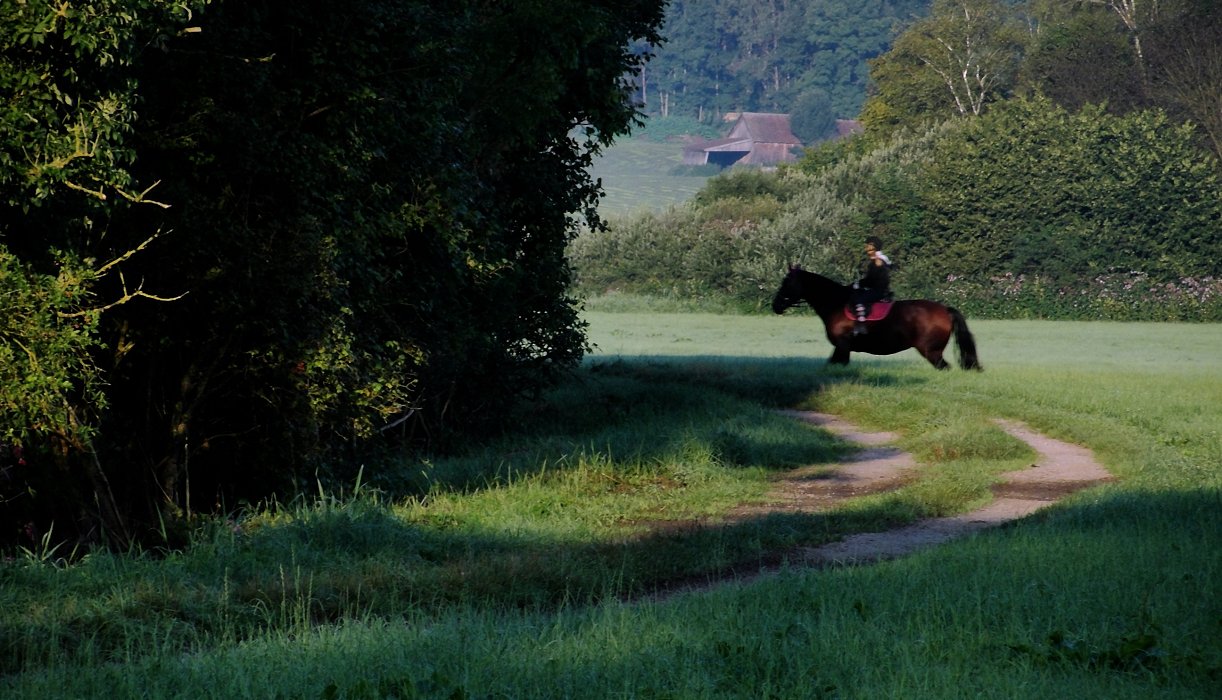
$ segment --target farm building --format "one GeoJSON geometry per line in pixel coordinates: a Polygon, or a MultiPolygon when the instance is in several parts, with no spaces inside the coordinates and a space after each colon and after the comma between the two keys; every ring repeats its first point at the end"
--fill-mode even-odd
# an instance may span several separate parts
{"type": "Polygon", "coordinates": [[[745,164],[765,167],[796,160],[793,149],[802,145],[800,140],[791,131],[789,114],[751,113],[740,114],[727,138],[700,141],[684,147],[683,160],[685,165],[715,164],[725,167],[735,164],[745,164]]]}

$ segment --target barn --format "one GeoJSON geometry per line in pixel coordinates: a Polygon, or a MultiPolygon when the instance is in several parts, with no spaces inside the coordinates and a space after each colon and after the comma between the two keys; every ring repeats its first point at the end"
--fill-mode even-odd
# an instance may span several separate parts
{"type": "Polygon", "coordinates": [[[796,160],[794,149],[803,144],[791,131],[789,115],[785,114],[745,112],[740,115],[726,138],[700,141],[691,144],[684,148],[683,161],[685,165],[715,164],[724,167],[736,164],[743,164],[767,167],[796,160]]]}

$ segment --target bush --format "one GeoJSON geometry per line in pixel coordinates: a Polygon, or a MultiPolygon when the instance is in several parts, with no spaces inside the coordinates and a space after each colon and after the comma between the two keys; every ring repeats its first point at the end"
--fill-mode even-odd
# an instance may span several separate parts
{"type": "Polygon", "coordinates": [[[944,135],[930,154],[930,162],[914,175],[918,200],[914,213],[920,220],[919,237],[913,239],[913,263],[932,268],[942,275],[974,276],[1012,273],[1047,278],[1059,285],[1080,285],[1111,268],[1141,271],[1162,282],[1212,274],[1222,256],[1222,188],[1217,161],[1199,148],[1191,127],[1174,127],[1160,111],[1135,112],[1116,118],[1097,106],[1072,114],[1040,98],[1008,102],[944,135]]]}
{"type": "Polygon", "coordinates": [[[771,196],[778,201],[785,202],[802,187],[797,181],[784,176],[782,171],[766,171],[758,168],[742,167],[734,167],[716,177],[710,178],[693,200],[697,207],[707,206],[721,199],[732,198],[745,201],[765,195],[771,196]]]}
{"type": "Polygon", "coordinates": [[[1079,284],[1060,285],[1046,278],[1010,273],[992,276],[984,280],[948,275],[943,282],[934,286],[931,295],[955,306],[965,313],[985,318],[1028,318],[1073,320],[1222,322],[1222,279],[1212,277],[1186,278],[1172,282],[1155,282],[1144,272],[1112,270],[1079,284]]]}
{"type": "Polygon", "coordinates": [[[740,255],[745,243],[757,234],[760,222],[740,219],[708,219],[693,210],[684,208],[657,214],[645,214],[619,222],[609,231],[586,231],[571,244],[569,252],[575,271],[575,290],[582,295],[596,295],[614,292],[698,300],[706,298],[729,299],[736,303],[745,300],[754,306],[755,299],[748,288],[749,283],[736,273],[733,261],[740,255]]]}

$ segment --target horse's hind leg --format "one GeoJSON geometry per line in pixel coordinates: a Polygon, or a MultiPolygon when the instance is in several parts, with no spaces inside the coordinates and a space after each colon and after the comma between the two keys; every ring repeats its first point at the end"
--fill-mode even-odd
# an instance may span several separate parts
{"type": "Polygon", "coordinates": [[[943,357],[943,353],[944,347],[940,348],[926,347],[919,347],[918,352],[924,357],[938,370],[945,370],[950,368],[950,366],[943,357]]]}
{"type": "Polygon", "coordinates": [[[831,364],[836,364],[845,365],[849,364],[850,356],[850,351],[848,348],[837,346],[828,361],[831,364]]]}

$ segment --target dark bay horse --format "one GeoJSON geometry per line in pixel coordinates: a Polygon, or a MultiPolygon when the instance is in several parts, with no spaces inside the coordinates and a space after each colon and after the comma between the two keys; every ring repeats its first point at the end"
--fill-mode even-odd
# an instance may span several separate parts
{"type": "Polygon", "coordinates": [[[835,349],[828,362],[835,364],[848,364],[851,351],[887,356],[913,347],[937,369],[946,369],[950,366],[943,358],[943,353],[953,333],[957,345],[960,366],[964,369],[982,370],[976,354],[975,342],[963,315],[955,309],[930,300],[905,300],[895,302],[886,318],[868,323],[868,333],[853,336],[854,321],[845,314],[844,310],[853,289],[792,264],[772,302],[773,311],[779,315],[792,306],[805,302],[817,313],[824,323],[827,336],[835,349]]]}

